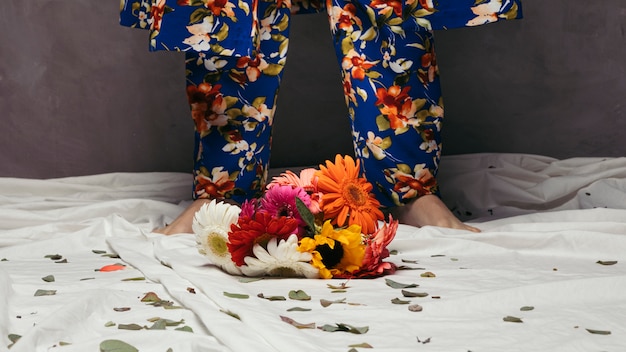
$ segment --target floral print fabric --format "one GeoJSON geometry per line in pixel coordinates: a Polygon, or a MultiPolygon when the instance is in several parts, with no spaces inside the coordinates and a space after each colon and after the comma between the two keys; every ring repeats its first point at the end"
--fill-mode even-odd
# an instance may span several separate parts
{"type": "Polygon", "coordinates": [[[383,206],[400,205],[422,195],[439,193],[436,178],[441,152],[441,129],[444,113],[434,42],[433,30],[474,26],[521,17],[521,3],[517,0],[329,0],[324,3],[286,0],[121,0],[121,25],[150,30],[150,50],[185,51],[187,94],[195,127],[194,178],[194,198],[231,198],[239,202],[260,195],[265,186],[270,153],[271,135],[276,99],[287,54],[290,13],[315,12],[325,7],[328,13],[332,39],[337,55],[356,153],[368,181],[375,185],[374,192],[383,206]]]}

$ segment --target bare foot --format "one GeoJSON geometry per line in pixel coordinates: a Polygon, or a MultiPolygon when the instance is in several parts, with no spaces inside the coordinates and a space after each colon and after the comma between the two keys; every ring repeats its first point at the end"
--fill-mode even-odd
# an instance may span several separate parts
{"type": "Polygon", "coordinates": [[[465,224],[458,219],[436,195],[425,195],[405,205],[394,209],[393,214],[398,219],[400,223],[419,227],[426,226],[435,226],[447,228],[466,230],[474,232],[480,232],[480,229],[465,224]]]}
{"type": "Polygon", "coordinates": [[[193,221],[195,213],[200,209],[203,204],[210,202],[210,199],[197,199],[188,207],[173,221],[169,224],[162,228],[158,228],[152,231],[159,234],[169,235],[185,233],[193,233],[192,226],[193,221]]]}

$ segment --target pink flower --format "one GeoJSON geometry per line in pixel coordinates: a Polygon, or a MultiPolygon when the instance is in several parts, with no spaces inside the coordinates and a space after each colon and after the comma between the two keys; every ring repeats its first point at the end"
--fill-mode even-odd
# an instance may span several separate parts
{"type": "Polygon", "coordinates": [[[310,205],[308,205],[310,211],[314,214],[316,214],[320,212],[319,202],[322,195],[317,188],[317,178],[315,175],[316,169],[312,168],[307,168],[302,170],[301,169],[299,176],[289,170],[274,178],[268,186],[268,189],[279,185],[283,186],[287,185],[304,189],[310,198],[310,205]]]}
{"type": "Polygon", "coordinates": [[[261,208],[270,214],[274,217],[279,217],[283,216],[298,220],[298,231],[299,237],[305,233],[306,222],[302,218],[297,210],[296,202],[296,198],[299,198],[308,208],[311,203],[310,197],[304,189],[300,187],[294,187],[287,185],[278,185],[268,189],[261,201],[261,208]]]}
{"type": "Polygon", "coordinates": [[[397,267],[392,263],[382,261],[389,256],[389,251],[387,247],[394,238],[398,227],[398,220],[394,220],[390,214],[389,217],[389,222],[380,227],[373,235],[366,239],[366,249],[361,270],[355,277],[375,277],[394,273],[397,267]]]}

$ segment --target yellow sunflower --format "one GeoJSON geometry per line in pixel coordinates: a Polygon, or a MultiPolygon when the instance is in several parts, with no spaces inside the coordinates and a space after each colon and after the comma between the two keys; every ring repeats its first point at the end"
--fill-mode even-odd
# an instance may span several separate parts
{"type": "Polygon", "coordinates": [[[373,233],[377,227],[377,221],[383,219],[383,215],[380,209],[380,204],[371,192],[373,186],[365,178],[359,177],[360,163],[349,156],[343,157],[337,154],[334,165],[331,161],[326,161],[326,166],[320,164],[320,170],[316,173],[318,177],[318,191],[322,193],[321,207],[325,220],[330,219],[336,226],[359,225],[364,233],[369,234],[373,233]]]}
{"type": "Polygon", "coordinates": [[[359,270],[362,264],[365,253],[365,245],[362,240],[361,229],[359,225],[352,225],[347,228],[334,229],[330,221],[326,221],[323,225],[321,231],[313,237],[305,237],[301,239],[298,249],[301,252],[309,252],[312,256],[311,265],[319,269],[320,278],[329,279],[333,277],[343,276],[359,270]]]}

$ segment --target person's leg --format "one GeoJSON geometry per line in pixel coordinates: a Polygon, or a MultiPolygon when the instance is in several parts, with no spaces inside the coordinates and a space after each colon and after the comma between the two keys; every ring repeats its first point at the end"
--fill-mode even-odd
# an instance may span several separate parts
{"type": "Polygon", "coordinates": [[[332,6],[328,7],[336,53],[342,72],[344,92],[352,125],[356,156],[360,159],[363,170],[368,180],[374,184],[374,192],[384,206],[391,208],[402,223],[418,226],[431,225],[476,231],[473,227],[464,224],[457,219],[438,197],[438,187],[435,179],[441,154],[441,125],[443,117],[443,106],[432,31],[401,20],[402,6],[399,1],[386,7],[367,0],[360,1],[334,0],[332,6]]]}
{"type": "Polygon", "coordinates": [[[276,2],[260,1],[258,10],[261,28],[259,50],[248,57],[234,57],[212,56],[208,53],[186,52],[187,94],[195,127],[193,203],[171,223],[155,232],[166,234],[192,233],[191,225],[196,211],[207,201],[215,199],[236,203],[258,196],[264,190],[269,165],[272,127],[276,100],[286,59],[290,14],[288,4],[277,9],[276,2]]]}

